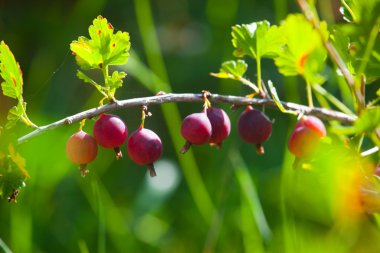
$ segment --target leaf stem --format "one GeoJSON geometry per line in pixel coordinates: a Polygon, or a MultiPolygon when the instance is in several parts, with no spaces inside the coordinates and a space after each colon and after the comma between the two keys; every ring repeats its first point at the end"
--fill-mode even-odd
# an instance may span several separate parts
{"type": "Polygon", "coordinates": [[[105,86],[107,89],[107,98],[110,100],[114,100],[114,95],[112,93],[108,84],[109,72],[108,65],[104,65],[106,66],[103,66],[102,70],[104,81],[105,86]]]}
{"type": "Polygon", "coordinates": [[[312,86],[312,88],[313,90],[324,97],[337,108],[344,113],[351,115],[354,115],[354,113],[344,104],[332,94],[330,93],[320,85],[316,84],[312,86]]]}
{"type": "Polygon", "coordinates": [[[261,59],[260,55],[257,55],[256,59],[257,67],[257,86],[261,95],[265,94],[263,92],[261,81],[261,59]]]}
{"type": "Polygon", "coordinates": [[[309,81],[306,81],[306,88],[307,96],[308,106],[310,107],[314,107],[313,102],[312,93],[312,89],[311,85],[309,81]]]}
{"type": "Polygon", "coordinates": [[[245,85],[246,85],[255,91],[255,93],[259,94],[260,92],[259,88],[253,83],[247,79],[246,79],[242,77],[241,76],[238,80],[244,84],[245,85]]]}
{"type": "Polygon", "coordinates": [[[33,123],[28,117],[26,111],[25,105],[22,97],[20,98],[19,99],[19,103],[21,104],[22,112],[21,118],[22,120],[27,126],[35,128],[38,128],[38,126],[33,123]]]}

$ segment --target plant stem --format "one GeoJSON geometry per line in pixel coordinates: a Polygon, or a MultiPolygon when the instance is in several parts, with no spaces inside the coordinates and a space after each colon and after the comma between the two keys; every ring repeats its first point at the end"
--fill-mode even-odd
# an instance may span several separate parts
{"type": "Polygon", "coordinates": [[[259,88],[254,84],[247,79],[246,79],[242,77],[240,77],[239,80],[241,82],[245,85],[246,85],[251,88],[255,91],[255,93],[259,94],[260,92],[259,88]]]}
{"type": "Polygon", "coordinates": [[[308,106],[310,107],[314,107],[313,102],[312,93],[312,89],[311,85],[309,81],[306,81],[306,88],[307,96],[308,106]]]}
{"type": "Polygon", "coordinates": [[[262,87],[261,80],[261,59],[260,55],[257,55],[256,59],[257,67],[257,84],[259,91],[261,95],[264,94],[262,87]]]}
{"type": "Polygon", "coordinates": [[[28,117],[26,111],[26,110],[23,99],[21,96],[19,103],[21,104],[22,112],[21,119],[26,125],[34,128],[38,128],[38,126],[33,123],[28,117]]]}
{"type": "MultiPolygon", "coordinates": [[[[90,109],[67,117],[47,125],[42,126],[26,135],[23,136],[18,139],[19,144],[24,142],[47,131],[54,129],[61,126],[75,123],[87,118],[93,118],[103,113],[119,109],[152,105],[177,102],[189,102],[204,103],[203,94],[184,93],[182,94],[169,93],[169,94],[123,100],[90,109]]],[[[285,109],[297,112],[301,112],[306,115],[313,115],[326,120],[336,120],[346,124],[353,124],[357,117],[354,115],[350,115],[337,111],[329,110],[325,108],[320,108],[316,107],[312,108],[307,106],[289,102],[283,102],[279,101],[285,109]]],[[[212,103],[225,103],[239,106],[250,105],[267,106],[279,110],[275,101],[269,98],[250,98],[238,96],[211,94],[207,99],[212,103]]]]}
{"type": "Polygon", "coordinates": [[[112,93],[109,88],[108,83],[109,72],[108,65],[104,65],[106,66],[103,66],[102,70],[104,81],[104,85],[107,89],[107,98],[111,100],[115,98],[114,97],[113,94],[110,93],[112,93]]]}

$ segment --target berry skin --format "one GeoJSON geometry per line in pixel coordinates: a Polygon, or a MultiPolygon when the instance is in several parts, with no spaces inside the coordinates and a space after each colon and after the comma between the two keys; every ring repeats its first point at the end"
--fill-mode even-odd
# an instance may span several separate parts
{"type": "Polygon", "coordinates": [[[128,134],[128,129],[124,122],[117,116],[109,114],[101,114],[98,120],[95,122],[93,130],[94,136],[98,145],[99,145],[105,148],[111,149],[111,148],[115,150],[117,159],[122,158],[122,153],[120,150],[119,146],[123,144],[127,138],[128,134]]]}
{"type": "Polygon", "coordinates": [[[307,158],[311,156],[314,151],[318,146],[320,139],[326,136],[326,129],[323,123],[319,118],[312,116],[303,116],[297,123],[289,139],[288,146],[289,150],[298,158],[307,158]]]}
{"type": "Polygon", "coordinates": [[[377,166],[374,171],[374,175],[375,175],[379,177],[380,177],[380,166],[377,166]]]}
{"type": "Polygon", "coordinates": [[[211,107],[207,109],[207,116],[210,121],[212,128],[212,134],[209,143],[217,145],[220,149],[221,146],[223,141],[227,138],[230,133],[231,125],[230,120],[228,116],[225,112],[225,111],[219,108],[215,107],[211,107]]]}
{"type": "Polygon", "coordinates": [[[297,123],[295,127],[295,129],[302,126],[306,127],[314,131],[318,136],[322,138],[322,137],[326,136],[326,129],[322,121],[318,118],[314,116],[303,116],[297,123]]]}
{"type": "Polygon", "coordinates": [[[212,134],[212,126],[210,120],[209,120],[205,111],[198,113],[194,113],[187,116],[183,121],[181,127],[181,132],[182,136],[187,140],[184,146],[179,152],[183,154],[186,153],[189,148],[193,144],[199,145],[207,143],[210,139],[212,134]]]}
{"type": "Polygon", "coordinates": [[[155,172],[153,163],[158,160],[162,153],[162,144],[160,139],[158,135],[151,130],[145,128],[141,128],[136,131],[132,133],[128,140],[127,145],[128,154],[133,161],[140,165],[148,165],[150,172],[150,176],[152,177],[156,176],[156,172],[155,172]]]}
{"type": "Polygon", "coordinates": [[[288,146],[289,149],[296,157],[301,158],[306,158],[310,156],[312,154],[319,142],[320,138],[317,133],[313,130],[307,127],[301,127],[303,126],[296,128],[291,135],[289,139],[288,146]]]}
{"type": "Polygon", "coordinates": [[[86,164],[87,164],[94,160],[97,156],[98,149],[96,141],[92,136],[81,130],[71,136],[66,143],[66,152],[69,160],[75,163],[80,165],[79,169],[83,177],[89,172],[86,168],[86,164]]]}
{"type": "Polygon", "coordinates": [[[241,114],[239,118],[238,125],[238,132],[241,138],[247,143],[256,144],[257,148],[257,152],[261,155],[264,154],[264,149],[261,144],[266,141],[271,136],[272,130],[272,123],[266,115],[260,111],[255,109],[248,105],[245,110],[241,114]]]}

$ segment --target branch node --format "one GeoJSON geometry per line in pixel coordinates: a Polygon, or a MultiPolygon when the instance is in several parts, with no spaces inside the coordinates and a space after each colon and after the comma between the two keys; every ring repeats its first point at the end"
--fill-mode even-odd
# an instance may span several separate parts
{"type": "Polygon", "coordinates": [[[166,95],[167,93],[163,91],[160,91],[154,95],[157,96],[166,95]]]}
{"type": "Polygon", "coordinates": [[[64,124],[71,125],[72,123],[72,119],[69,117],[68,117],[64,120],[64,124]]]}

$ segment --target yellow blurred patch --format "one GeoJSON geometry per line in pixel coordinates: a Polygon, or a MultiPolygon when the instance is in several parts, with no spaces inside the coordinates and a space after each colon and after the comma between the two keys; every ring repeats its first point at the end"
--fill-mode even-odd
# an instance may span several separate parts
{"type": "Polygon", "coordinates": [[[13,145],[11,144],[9,144],[8,149],[11,160],[15,163],[21,172],[25,177],[30,178],[30,176],[25,168],[25,163],[26,165],[25,159],[18,153],[16,151],[13,145]]]}

